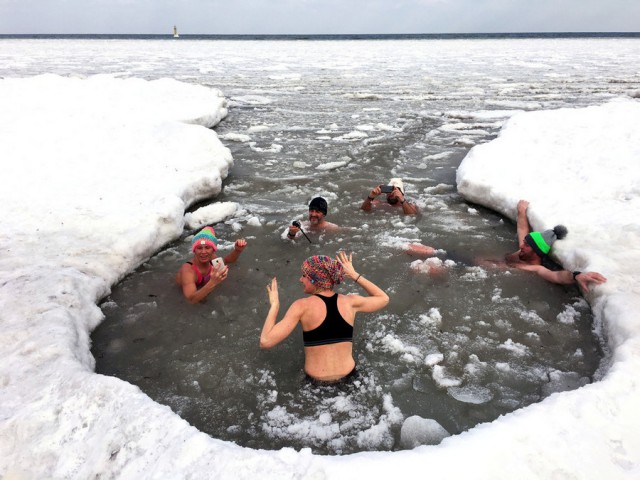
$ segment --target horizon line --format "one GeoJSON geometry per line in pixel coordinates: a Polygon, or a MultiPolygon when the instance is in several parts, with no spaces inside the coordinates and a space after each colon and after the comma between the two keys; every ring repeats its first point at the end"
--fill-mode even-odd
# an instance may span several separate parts
{"type": "MultiPolygon", "coordinates": [[[[515,32],[503,32],[496,31],[492,32],[448,32],[426,33],[309,33],[180,33],[180,36],[207,36],[230,37],[238,36],[265,37],[270,37],[277,36],[284,37],[291,36],[295,37],[342,36],[459,36],[484,35],[513,35],[517,36],[526,35],[639,35],[640,31],[537,31],[515,32]]],[[[173,36],[172,32],[164,33],[35,33],[0,33],[0,37],[7,36],[84,36],[88,35],[105,36],[173,36]]]]}

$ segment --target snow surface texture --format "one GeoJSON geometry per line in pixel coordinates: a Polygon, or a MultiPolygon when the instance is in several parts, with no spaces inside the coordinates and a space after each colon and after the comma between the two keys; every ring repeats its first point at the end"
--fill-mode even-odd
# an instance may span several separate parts
{"type": "MultiPolygon", "coordinates": [[[[433,445],[400,452],[370,452],[341,457],[316,457],[307,450],[254,451],[208,437],[125,381],[94,374],[88,334],[103,317],[96,304],[120,278],[182,232],[185,208],[197,200],[217,193],[233,159],[209,128],[226,115],[225,101],[217,91],[167,80],[150,82],[101,76],[84,80],[44,76],[0,82],[0,143],[3,153],[0,180],[0,199],[4,214],[0,220],[0,387],[0,474],[7,478],[311,478],[316,479],[393,478],[401,474],[482,479],[536,478],[640,479],[640,389],[637,378],[640,357],[639,218],[640,103],[626,99],[599,107],[520,114],[510,119],[498,140],[473,148],[458,170],[459,191],[467,198],[513,217],[518,198],[531,200],[530,217],[535,229],[565,223],[571,234],[556,245],[556,253],[567,268],[600,271],[610,280],[588,296],[610,353],[601,380],[570,392],[556,393],[541,402],[433,445]]],[[[405,428],[408,444],[419,437],[420,419],[413,419],[405,428]]]]}

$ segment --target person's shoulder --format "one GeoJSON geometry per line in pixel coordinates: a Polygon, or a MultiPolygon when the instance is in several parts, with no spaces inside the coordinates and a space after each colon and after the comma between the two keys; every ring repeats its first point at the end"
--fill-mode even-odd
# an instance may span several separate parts
{"type": "Polygon", "coordinates": [[[325,230],[332,231],[339,230],[341,227],[334,223],[325,221],[324,225],[323,223],[323,227],[325,230]]]}
{"type": "Polygon", "coordinates": [[[542,259],[542,266],[552,271],[561,271],[565,269],[559,264],[550,258],[549,256],[545,255],[542,259]]]}
{"type": "Polygon", "coordinates": [[[176,279],[178,283],[193,282],[195,283],[196,279],[196,275],[193,267],[191,263],[186,262],[181,265],[176,275],[176,279]]]}
{"type": "Polygon", "coordinates": [[[188,271],[193,272],[193,266],[191,262],[184,262],[180,267],[179,271],[188,271]]]}

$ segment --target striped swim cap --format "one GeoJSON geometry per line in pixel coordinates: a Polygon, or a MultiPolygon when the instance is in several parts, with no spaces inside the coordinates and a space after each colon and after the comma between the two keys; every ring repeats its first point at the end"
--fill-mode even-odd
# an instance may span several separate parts
{"type": "Polygon", "coordinates": [[[192,240],[192,252],[195,252],[195,250],[198,245],[207,245],[213,247],[214,251],[218,250],[217,249],[217,245],[218,241],[213,228],[208,225],[195,235],[192,240]]]}

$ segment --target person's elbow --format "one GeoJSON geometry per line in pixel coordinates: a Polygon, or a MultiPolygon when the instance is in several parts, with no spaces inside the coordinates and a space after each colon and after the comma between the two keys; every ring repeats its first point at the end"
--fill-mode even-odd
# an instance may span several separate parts
{"type": "Polygon", "coordinates": [[[201,300],[196,298],[197,297],[189,297],[185,296],[186,299],[189,304],[194,305],[195,305],[201,302],[201,300]]]}
{"type": "Polygon", "coordinates": [[[277,344],[271,340],[267,337],[265,336],[261,336],[260,339],[259,346],[260,344],[260,349],[267,350],[272,348],[277,344]]]}
{"type": "Polygon", "coordinates": [[[386,293],[382,292],[378,297],[377,295],[378,301],[378,308],[376,309],[381,309],[386,307],[389,303],[390,299],[389,297],[386,293]]]}
{"type": "Polygon", "coordinates": [[[385,307],[389,304],[390,299],[388,295],[385,292],[383,295],[383,303],[382,307],[384,308],[385,307]]]}

